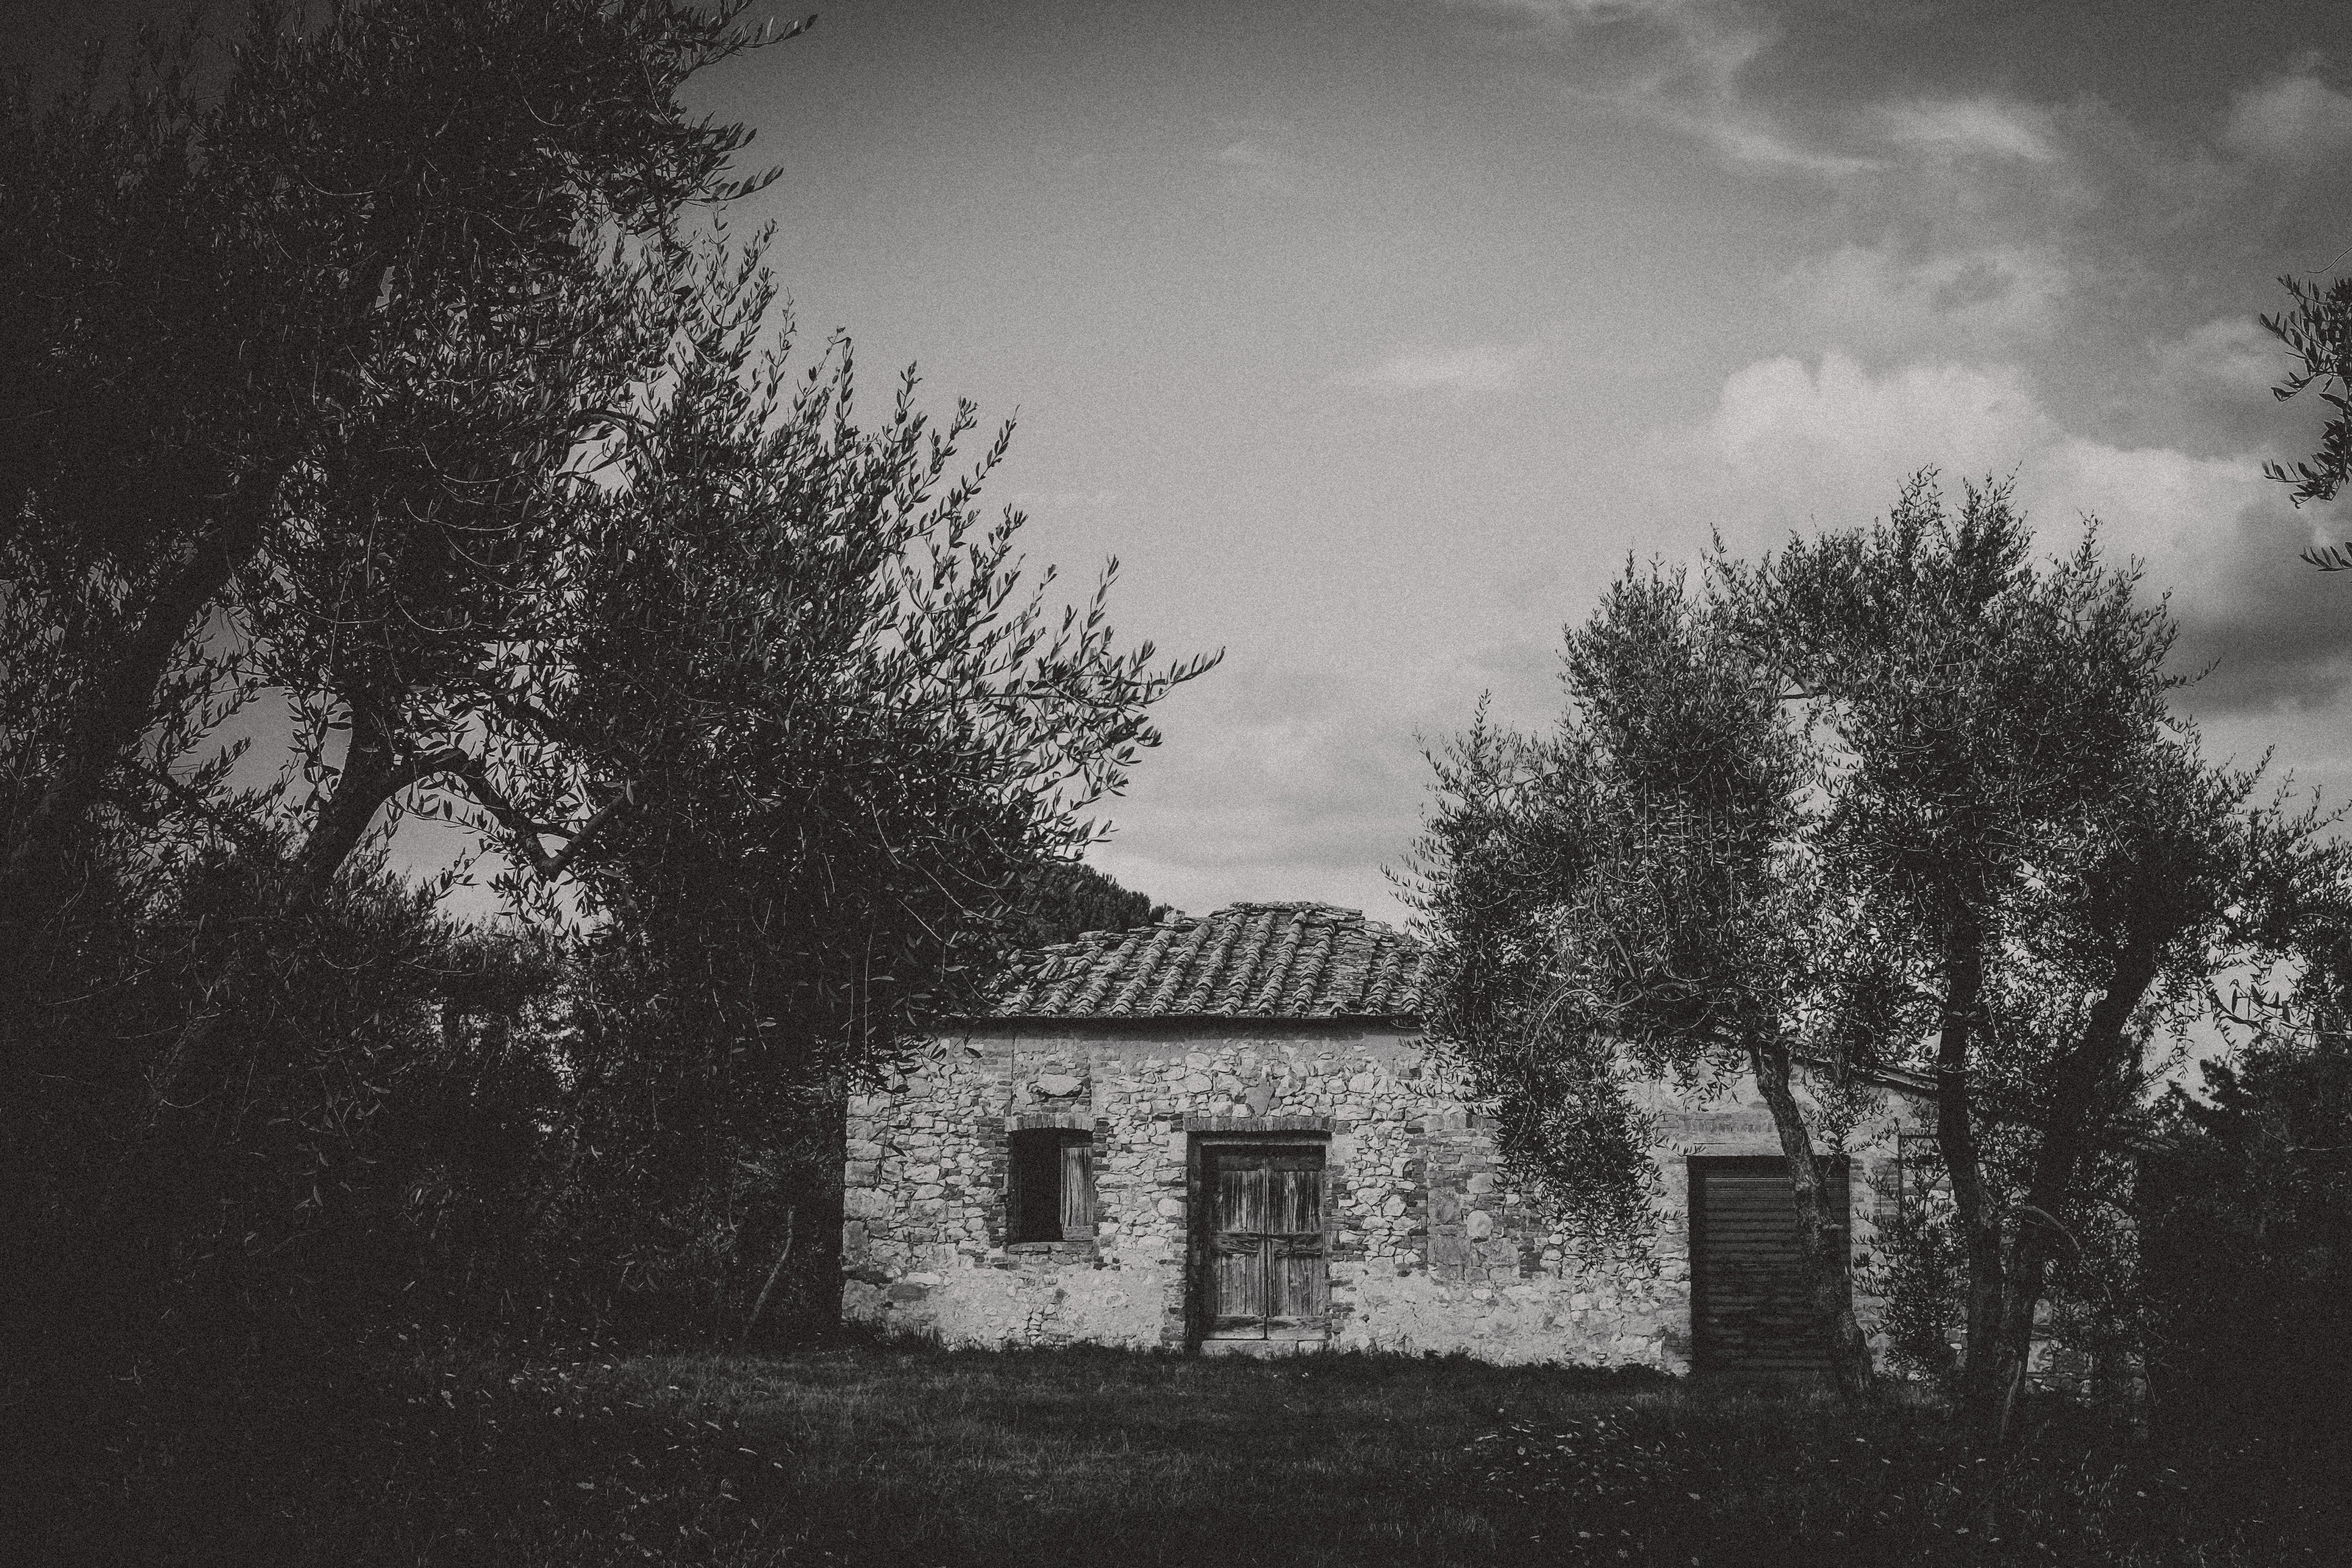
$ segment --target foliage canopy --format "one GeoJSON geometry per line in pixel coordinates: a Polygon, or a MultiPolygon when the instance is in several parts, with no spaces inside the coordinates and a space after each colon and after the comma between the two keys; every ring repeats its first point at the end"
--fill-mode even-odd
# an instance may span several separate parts
{"type": "Polygon", "coordinates": [[[782,36],[739,26],[742,0],[341,0],[313,15],[258,6],[216,94],[194,90],[194,35],[151,46],[121,91],[97,72],[55,102],[0,101],[0,345],[24,372],[0,390],[0,1077],[26,1109],[5,1126],[9,1245],[48,1258],[102,1257],[124,1301],[326,1300],[322,1246],[372,1278],[406,1268],[519,1322],[573,1298],[699,1279],[695,1311],[732,1312],[793,1232],[822,1234],[843,1088],[967,991],[1012,931],[1024,879],[1090,839],[1089,811],[1157,739],[1147,710],[1213,663],[1114,645],[1103,584],[1066,614],[1016,552],[1020,516],[983,517],[977,496],[1010,431],[968,459],[969,405],[936,426],[918,406],[911,371],[877,424],[858,419],[845,342],[793,371],[761,254],[696,215],[758,186],[728,172],[749,130],[693,117],[679,95],[693,73],[782,36]],[[410,890],[385,870],[387,835],[417,814],[446,820],[494,865],[520,924],[466,931],[431,909],[467,867],[410,890]],[[275,784],[240,788],[236,714],[263,696],[293,710],[293,741],[275,784]]]}
{"type": "Polygon", "coordinates": [[[1566,651],[1570,713],[1551,738],[1497,735],[1480,722],[1441,761],[1423,896],[1443,965],[1434,1025],[1507,1100],[1514,1151],[1563,1196],[1637,1232],[1650,1222],[1637,1184],[1653,1139],[1625,1082],[1660,1077],[1701,1098],[1746,1071],[1772,1106],[1805,1230],[1816,1135],[1836,1147],[1872,1109],[1867,1081],[1886,1066],[1928,1074],[1966,1271],[1967,1398],[1981,1436],[2009,1433],[2033,1325],[2053,1275],[2084,1274],[2116,1161],[2147,1126],[2148,1089],[2170,1066],[2216,973],[2266,949],[2280,918],[2328,876],[2315,814],[2248,806],[2256,779],[2202,762],[2192,730],[2169,711],[2169,619],[2137,597],[2137,573],[2105,566],[2092,532],[2068,555],[2035,565],[2030,534],[2000,488],[1969,489],[1956,514],[1922,474],[1880,523],[1800,540],[1752,563],[1714,554],[1703,591],[1665,570],[1630,571],[1566,651]],[[1787,1092],[1792,1068],[1811,1085],[1810,1112],[1787,1092]]]}

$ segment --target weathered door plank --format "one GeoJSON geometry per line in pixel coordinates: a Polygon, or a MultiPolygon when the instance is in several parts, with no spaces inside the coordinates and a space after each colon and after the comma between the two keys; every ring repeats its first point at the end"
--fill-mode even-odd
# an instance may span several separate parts
{"type": "Polygon", "coordinates": [[[1323,1221],[1323,1157],[1320,1150],[1234,1147],[1210,1150],[1208,1193],[1209,1333],[1217,1338],[1303,1339],[1323,1337],[1328,1316],[1328,1247],[1323,1221]]]}

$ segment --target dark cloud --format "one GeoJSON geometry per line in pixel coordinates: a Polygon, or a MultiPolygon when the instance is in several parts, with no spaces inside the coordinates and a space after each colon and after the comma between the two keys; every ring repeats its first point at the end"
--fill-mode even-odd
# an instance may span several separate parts
{"type": "Polygon", "coordinates": [[[2345,17],[2339,0],[2251,0],[2222,6],[2198,0],[1788,0],[1752,7],[1771,37],[1742,77],[1748,89],[1766,102],[1811,107],[1861,95],[1996,93],[2051,103],[2094,97],[2179,126],[2217,123],[2240,86],[2287,68],[2339,37],[2345,17]]]}
{"type": "MultiPolygon", "coordinates": [[[[2199,716],[2271,714],[2302,721],[2336,707],[2352,683],[2352,574],[2322,574],[2298,557],[2311,539],[2314,517],[2296,513],[2282,496],[2248,503],[2236,517],[2217,580],[2195,585],[2175,600],[2181,634],[2173,665],[2183,673],[2207,672],[2178,700],[2184,710],[2199,716]]],[[[2344,531],[2352,534],[2352,507],[2336,511],[2344,531]]]]}

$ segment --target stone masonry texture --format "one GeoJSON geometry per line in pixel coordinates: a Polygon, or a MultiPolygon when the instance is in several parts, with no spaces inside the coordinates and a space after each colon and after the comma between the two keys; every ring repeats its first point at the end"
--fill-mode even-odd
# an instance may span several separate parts
{"type": "MultiPolygon", "coordinates": [[[[1186,1275],[1197,1144],[1202,1138],[1255,1133],[1323,1142],[1326,1149],[1332,1347],[1465,1353],[1500,1363],[1549,1362],[1689,1370],[1691,1335],[1686,1160],[1693,1155],[1778,1154],[1771,1120],[1749,1082],[1706,1104],[1692,1104],[1659,1087],[1649,1093],[1663,1141],[1654,1149],[1654,1268],[1590,1263],[1509,1184],[1485,1108],[1465,1098],[1426,1050],[1412,1018],[1153,1016],[1125,1014],[976,1019],[848,1106],[844,1310],[849,1321],[957,1345],[1187,1347],[1198,1342],[1186,1275]],[[1009,1246],[1005,1188],[1011,1133],[1051,1127],[1090,1140],[1097,1199],[1094,1236],[1009,1246]]],[[[1899,1091],[1843,1145],[1853,1167],[1851,1241],[1862,1264],[1888,1206],[1897,1128],[1918,1128],[1923,1109],[1899,1091]]],[[[1857,1310],[1870,1330],[1877,1303],[1862,1296],[1857,1310]]]]}

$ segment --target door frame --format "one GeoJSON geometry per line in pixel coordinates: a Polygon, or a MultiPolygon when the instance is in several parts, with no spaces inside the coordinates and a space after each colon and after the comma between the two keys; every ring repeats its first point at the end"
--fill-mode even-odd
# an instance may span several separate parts
{"type": "Polygon", "coordinates": [[[1211,1204],[1205,1177],[1207,1150],[1231,1148],[1275,1150],[1312,1150],[1322,1156],[1320,1205],[1328,1293],[1328,1263],[1337,1242],[1338,1228],[1333,1184],[1334,1173],[1330,1132],[1326,1130],[1269,1130],[1262,1131],[1192,1131],[1188,1134],[1186,1153],[1187,1241],[1184,1260],[1184,1342],[1187,1350],[1197,1351],[1209,1337],[1213,1310],[1214,1277],[1210,1259],[1211,1204]]]}

